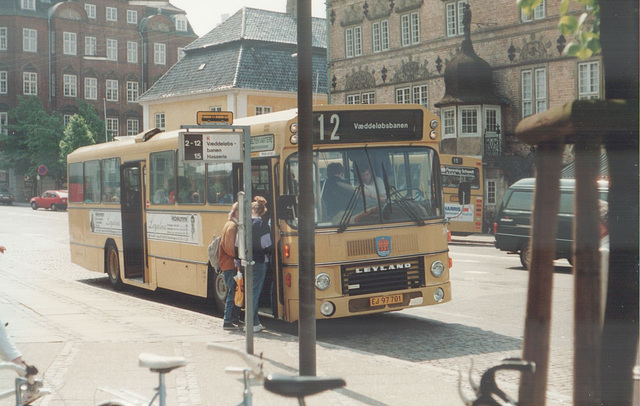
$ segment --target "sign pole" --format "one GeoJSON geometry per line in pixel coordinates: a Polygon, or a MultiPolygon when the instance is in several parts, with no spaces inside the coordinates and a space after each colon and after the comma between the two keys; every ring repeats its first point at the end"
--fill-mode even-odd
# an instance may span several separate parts
{"type": "Polygon", "coordinates": [[[312,129],[313,131],[312,90],[312,33],[311,0],[298,0],[297,14],[298,76],[298,121],[300,138],[298,146],[299,160],[299,264],[299,322],[298,326],[299,346],[299,370],[301,376],[316,376],[316,314],[314,277],[315,279],[315,227],[313,177],[312,172],[313,146],[312,129]]]}

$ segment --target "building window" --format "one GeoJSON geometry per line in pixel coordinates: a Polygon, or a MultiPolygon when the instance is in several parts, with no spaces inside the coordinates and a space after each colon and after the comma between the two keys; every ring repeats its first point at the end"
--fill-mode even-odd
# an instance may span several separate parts
{"type": "Polygon", "coordinates": [[[182,59],[186,55],[184,47],[178,47],[177,52],[177,59],[178,61],[182,59]]]}
{"type": "Polygon", "coordinates": [[[442,110],[442,128],[443,126],[442,135],[443,138],[451,138],[456,137],[456,126],[457,128],[456,112],[455,108],[447,108],[442,110]]]}
{"type": "Polygon", "coordinates": [[[496,181],[494,180],[487,180],[486,185],[486,189],[487,193],[486,198],[486,204],[488,205],[492,205],[492,206],[496,205],[496,181]]]}
{"type": "Polygon", "coordinates": [[[466,136],[480,136],[479,125],[479,109],[476,107],[460,107],[460,123],[461,135],[466,136]]]}
{"type": "Polygon", "coordinates": [[[396,101],[394,101],[398,104],[407,104],[411,103],[411,88],[409,87],[405,87],[407,88],[402,88],[396,89],[396,101]]]}
{"type": "Polygon", "coordinates": [[[428,107],[429,102],[428,95],[428,86],[426,85],[420,85],[418,86],[413,86],[413,103],[418,104],[420,104],[426,107],[428,107]]]}
{"type": "Polygon", "coordinates": [[[494,135],[498,133],[500,128],[500,111],[498,107],[485,107],[484,122],[486,134],[490,135],[494,135]]]}
{"type": "Polygon", "coordinates": [[[521,76],[522,108],[522,117],[526,117],[533,114],[546,111],[547,107],[547,77],[545,68],[537,68],[539,69],[527,70],[522,71],[521,76]]]}
{"type": "Polygon", "coordinates": [[[21,0],[21,9],[28,10],[36,10],[36,1],[34,0],[21,0]]]}
{"type": "Polygon", "coordinates": [[[545,7],[545,0],[541,0],[543,1],[536,7],[531,15],[529,15],[523,11],[521,11],[521,18],[522,22],[528,22],[545,18],[546,14],[545,7]]]}
{"type": "Polygon", "coordinates": [[[127,62],[130,63],[138,63],[138,43],[134,41],[127,41],[127,62]]]}
{"type": "Polygon", "coordinates": [[[8,92],[8,75],[7,71],[0,71],[0,94],[7,94],[8,92]]]}
{"type": "Polygon", "coordinates": [[[155,113],[155,127],[161,129],[161,130],[165,130],[165,114],[163,113],[155,113]]]}
{"type": "Polygon", "coordinates": [[[260,115],[270,113],[272,112],[272,108],[269,106],[256,106],[255,109],[255,115],[260,115]]]}
{"type": "Polygon", "coordinates": [[[93,4],[85,4],[84,6],[87,14],[87,17],[90,19],[96,19],[96,6],[93,4]]]}
{"type": "Polygon", "coordinates": [[[0,27],[0,51],[5,50],[7,50],[8,39],[7,36],[7,28],[5,27],[0,27]]]}
{"type": "Polygon", "coordinates": [[[345,30],[345,54],[347,58],[358,56],[362,55],[362,36],[361,27],[355,27],[353,28],[349,28],[345,30]]]}
{"type": "Polygon", "coordinates": [[[154,43],[154,63],[157,65],[165,65],[166,63],[166,45],[161,43],[154,43]]]}
{"type": "Polygon", "coordinates": [[[76,37],[77,39],[76,33],[64,32],[63,35],[63,53],[66,55],[77,55],[77,42],[76,37]]]}
{"type": "Polygon", "coordinates": [[[401,16],[401,34],[402,46],[407,46],[419,43],[420,39],[420,33],[419,14],[416,12],[409,14],[401,16]]]}
{"type": "Polygon", "coordinates": [[[578,64],[579,88],[579,99],[596,99],[600,98],[600,83],[599,62],[595,61],[578,64]]]}
{"type": "Polygon", "coordinates": [[[37,31],[32,29],[28,29],[24,28],[23,31],[23,51],[28,52],[37,52],[37,31]]]}
{"type": "Polygon", "coordinates": [[[107,139],[113,139],[113,137],[115,137],[119,135],[119,120],[116,118],[107,118],[106,122],[107,132],[107,139]]]}
{"type": "Polygon", "coordinates": [[[37,95],[37,73],[29,72],[23,72],[23,95],[37,95]]]}
{"type": "Polygon", "coordinates": [[[373,52],[385,51],[389,49],[389,27],[387,19],[379,22],[373,23],[372,27],[373,47],[373,52]]]}
{"type": "Polygon", "coordinates": [[[68,74],[64,74],[63,76],[64,90],[64,96],[67,97],[77,97],[77,77],[76,75],[68,74]]]}
{"type": "Polygon", "coordinates": [[[86,77],[84,80],[84,98],[87,100],[97,100],[97,78],[86,77]]]}
{"type": "Polygon", "coordinates": [[[110,7],[106,7],[106,20],[109,21],[117,21],[117,8],[110,7]]]}
{"type": "Polygon", "coordinates": [[[135,119],[127,119],[127,135],[137,135],[139,132],[139,120],[135,119]]]}
{"type": "Polygon", "coordinates": [[[112,101],[117,102],[119,98],[118,95],[118,80],[107,79],[106,82],[106,100],[108,101],[112,101]]]}
{"type": "Polygon", "coordinates": [[[347,96],[346,104],[375,104],[375,92],[363,92],[365,93],[348,95],[347,96]]]}
{"type": "Polygon", "coordinates": [[[118,59],[118,41],[114,39],[107,39],[107,49],[106,56],[107,60],[113,61],[117,61],[118,59]]]}
{"type": "Polygon", "coordinates": [[[85,37],[85,55],[88,56],[96,56],[97,54],[97,41],[96,37],[85,37]]]}
{"type": "Polygon", "coordinates": [[[136,102],[137,99],[139,95],[139,82],[127,81],[127,101],[130,102],[136,102]]]}
{"type": "Polygon", "coordinates": [[[175,20],[176,31],[186,32],[187,30],[187,20],[185,16],[181,15],[176,15],[175,20]]]}
{"type": "Polygon", "coordinates": [[[448,37],[460,35],[464,34],[464,27],[463,20],[464,10],[464,6],[467,2],[462,0],[451,2],[446,4],[446,33],[448,37]]]}
{"type": "Polygon", "coordinates": [[[0,112],[0,134],[8,135],[6,134],[8,134],[7,124],[8,126],[8,113],[6,112],[0,112]]]}
{"type": "Polygon", "coordinates": [[[68,125],[70,121],[73,116],[73,115],[68,114],[64,114],[63,117],[63,123],[65,127],[68,125]]]}
{"type": "Polygon", "coordinates": [[[137,11],[133,10],[127,10],[127,23],[130,24],[137,24],[138,20],[138,18],[137,11]]]}

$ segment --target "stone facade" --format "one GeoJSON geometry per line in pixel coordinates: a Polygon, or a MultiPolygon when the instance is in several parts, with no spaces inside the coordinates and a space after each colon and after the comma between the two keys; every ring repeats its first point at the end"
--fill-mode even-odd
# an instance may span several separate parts
{"type": "MultiPolygon", "coordinates": [[[[485,223],[489,224],[509,185],[516,180],[506,177],[504,161],[531,163],[531,148],[520,144],[513,136],[515,126],[525,116],[580,98],[602,98],[604,89],[601,56],[580,60],[565,56],[559,51],[567,41],[557,29],[560,1],[545,0],[531,17],[524,17],[514,0],[498,0],[487,2],[468,1],[472,14],[470,36],[475,53],[492,67],[492,89],[499,103],[441,103],[446,92],[444,77],[448,65],[460,54],[463,38],[463,2],[438,0],[328,0],[330,51],[330,103],[337,104],[372,101],[376,103],[420,103],[441,116],[443,126],[445,111],[455,114],[455,126],[443,131],[442,151],[451,154],[483,156],[485,191],[488,181],[496,191],[494,200],[485,199],[485,223]],[[464,134],[461,108],[477,109],[477,128],[464,134]]],[[[572,1],[569,12],[579,14],[586,10],[572,1]]]]}

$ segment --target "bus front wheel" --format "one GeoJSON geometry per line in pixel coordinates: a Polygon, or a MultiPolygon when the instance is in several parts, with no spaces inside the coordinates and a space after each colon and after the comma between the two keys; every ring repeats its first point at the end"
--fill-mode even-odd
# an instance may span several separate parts
{"type": "Polygon", "coordinates": [[[106,271],[113,288],[117,290],[122,288],[123,284],[120,274],[119,257],[117,247],[113,244],[108,244],[106,251],[106,271]]]}

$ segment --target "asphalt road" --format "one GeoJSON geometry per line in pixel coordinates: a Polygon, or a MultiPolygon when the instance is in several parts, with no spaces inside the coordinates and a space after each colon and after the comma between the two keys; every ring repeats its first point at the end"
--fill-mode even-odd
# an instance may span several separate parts
{"type": "MultiPolygon", "coordinates": [[[[417,308],[395,313],[318,322],[317,339],[319,343],[343,346],[355,350],[452,370],[467,369],[473,359],[477,370],[485,369],[505,358],[521,356],[528,272],[522,269],[517,256],[505,254],[486,244],[452,244],[450,248],[453,265],[451,276],[453,288],[452,302],[440,306],[417,308]]],[[[66,281],[75,281],[110,290],[108,281],[105,276],[90,272],[70,263],[69,254],[67,212],[35,211],[23,206],[0,207],[0,244],[7,248],[7,255],[66,281]]],[[[554,291],[551,360],[548,389],[561,398],[570,399],[572,389],[572,349],[573,279],[570,266],[566,261],[558,261],[554,281],[554,291]]],[[[199,313],[202,319],[217,315],[209,303],[204,300],[170,292],[151,292],[135,289],[127,289],[122,293],[155,302],[169,303],[199,313]]],[[[297,325],[263,318],[263,323],[271,330],[284,334],[296,335],[297,325]]],[[[504,381],[517,385],[517,377],[505,376],[504,381]]]]}

